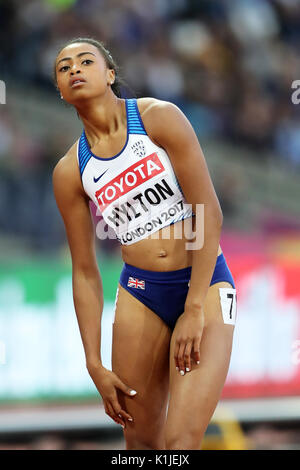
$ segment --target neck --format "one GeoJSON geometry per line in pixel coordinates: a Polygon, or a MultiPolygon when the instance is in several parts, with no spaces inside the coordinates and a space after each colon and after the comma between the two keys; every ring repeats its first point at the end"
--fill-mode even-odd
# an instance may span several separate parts
{"type": "Polygon", "coordinates": [[[103,138],[113,134],[122,124],[124,114],[123,107],[123,100],[117,98],[115,94],[111,91],[100,98],[93,98],[77,105],[76,103],[76,109],[84,125],[85,132],[92,145],[103,138]]]}

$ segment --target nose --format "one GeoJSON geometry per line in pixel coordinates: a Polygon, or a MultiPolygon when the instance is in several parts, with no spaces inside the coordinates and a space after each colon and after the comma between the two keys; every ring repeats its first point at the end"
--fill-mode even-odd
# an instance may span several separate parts
{"type": "Polygon", "coordinates": [[[76,73],[80,73],[81,72],[80,69],[76,69],[78,70],[75,69],[77,68],[75,64],[71,70],[71,75],[74,75],[76,73]]]}

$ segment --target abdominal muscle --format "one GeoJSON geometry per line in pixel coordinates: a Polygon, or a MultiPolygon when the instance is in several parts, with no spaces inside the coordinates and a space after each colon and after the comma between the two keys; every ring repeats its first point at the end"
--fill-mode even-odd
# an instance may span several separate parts
{"type": "MultiPolygon", "coordinates": [[[[171,271],[181,269],[192,265],[192,258],[193,250],[187,248],[187,243],[191,244],[193,240],[185,237],[183,226],[184,221],[177,221],[179,222],[163,228],[157,232],[145,239],[128,246],[122,246],[122,258],[124,262],[138,268],[153,271],[171,271]],[[177,237],[177,233],[182,233],[183,236],[177,237]]],[[[218,251],[218,255],[223,253],[219,244],[218,251]]]]}

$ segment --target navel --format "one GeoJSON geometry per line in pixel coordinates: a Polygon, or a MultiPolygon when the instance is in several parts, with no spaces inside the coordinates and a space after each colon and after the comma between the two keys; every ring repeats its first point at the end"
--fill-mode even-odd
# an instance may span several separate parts
{"type": "Polygon", "coordinates": [[[166,257],[167,256],[167,252],[164,250],[162,248],[158,254],[159,257],[166,257]]]}

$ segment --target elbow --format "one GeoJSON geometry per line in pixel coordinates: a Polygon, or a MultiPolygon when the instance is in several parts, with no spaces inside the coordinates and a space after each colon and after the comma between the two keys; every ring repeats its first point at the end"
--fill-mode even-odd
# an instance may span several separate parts
{"type": "Polygon", "coordinates": [[[221,230],[221,229],[223,225],[223,213],[219,202],[218,199],[215,202],[213,212],[213,217],[215,221],[216,227],[221,230]]]}
{"type": "Polygon", "coordinates": [[[223,223],[223,213],[220,206],[219,205],[219,210],[217,212],[217,217],[216,215],[217,221],[217,226],[221,229],[222,229],[223,223]]]}
{"type": "Polygon", "coordinates": [[[220,232],[222,228],[223,224],[223,214],[221,209],[219,205],[212,210],[211,209],[210,216],[211,223],[216,231],[216,232],[220,232]]]}
{"type": "Polygon", "coordinates": [[[78,265],[74,263],[73,262],[72,269],[72,273],[73,279],[78,279],[93,280],[98,279],[100,278],[100,274],[99,270],[96,266],[86,263],[88,264],[82,264],[78,265]]]}

